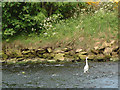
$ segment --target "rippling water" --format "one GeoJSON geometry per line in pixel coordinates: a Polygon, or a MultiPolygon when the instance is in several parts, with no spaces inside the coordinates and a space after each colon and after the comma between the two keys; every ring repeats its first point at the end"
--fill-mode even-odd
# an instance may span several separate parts
{"type": "Polygon", "coordinates": [[[3,88],[118,88],[118,66],[117,62],[89,62],[90,67],[89,72],[90,73],[85,74],[83,73],[84,63],[80,62],[82,63],[76,63],[58,64],[43,64],[25,65],[19,66],[21,65],[9,66],[3,66],[3,71],[2,75],[3,81],[3,88]]]}

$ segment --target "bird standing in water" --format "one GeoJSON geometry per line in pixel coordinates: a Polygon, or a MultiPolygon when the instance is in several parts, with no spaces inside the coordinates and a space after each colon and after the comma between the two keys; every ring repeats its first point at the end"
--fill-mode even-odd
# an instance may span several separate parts
{"type": "Polygon", "coordinates": [[[87,61],[88,57],[86,57],[86,64],[84,68],[84,73],[88,72],[89,68],[88,63],[88,59],[87,61]]]}

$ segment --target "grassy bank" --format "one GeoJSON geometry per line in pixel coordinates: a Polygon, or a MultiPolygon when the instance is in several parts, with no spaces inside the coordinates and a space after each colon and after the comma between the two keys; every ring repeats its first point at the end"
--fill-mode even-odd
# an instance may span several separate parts
{"type": "Polygon", "coordinates": [[[34,34],[36,33],[32,33],[28,36],[25,34],[20,35],[16,36],[10,38],[5,41],[3,39],[3,47],[4,45],[7,46],[8,44],[8,47],[13,48],[25,48],[23,47],[30,48],[48,47],[52,47],[54,48],[59,46],[62,47],[70,46],[74,48],[81,48],[86,49],[93,48],[97,43],[98,42],[102,43],[104,41],[108,41],[115,39],[113,40],[117,40],[118,36],[117,37],[118,31],[118,24],[117,11],[105,12],[104,10],[100,9],[100,10],[90,14],[85,13],[81,14],[75,18],[70,18],[65,20],[61,20],[59,23],[55,24],[54,24],[52,29],[45,31],[47,32],[43,32],[39,35],[34,34]]]}

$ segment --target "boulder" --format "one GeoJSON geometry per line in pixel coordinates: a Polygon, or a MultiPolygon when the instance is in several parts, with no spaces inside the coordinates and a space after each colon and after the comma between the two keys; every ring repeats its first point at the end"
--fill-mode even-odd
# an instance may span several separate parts
{"type": "Polygon", "coordinates": [[[91,52],[96,55],[99,53],[98,50],[92,49],[91,48],[91,52]]]}

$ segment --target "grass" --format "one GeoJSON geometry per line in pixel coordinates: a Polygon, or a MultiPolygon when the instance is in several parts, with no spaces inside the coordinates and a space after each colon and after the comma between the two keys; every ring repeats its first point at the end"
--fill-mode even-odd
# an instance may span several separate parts
{"type": "MultiPolygon", "coordinates": [[[[51,30],[44,32],[47,33],[46,35],[43,33],[39,35],[39,36],[35,34],[31,34],[29,37],[24,35],[23,36],[19,35],[15,37],[11,38],[10,39],[8,43],[9,45],[16,44],[21,45],[24,47],[31,47],[35,48],[44,47],[56,47],[60,46],[62,47],[71,46],[74,48],[81,48],[85,49],[88,48],[92,48],[96,42],[109,41],[112,39],[113,39],[117,40],[118,28],[118,23],[117,12],[113,11],[114,12],[109,12],[105,13],[104,10],[101,10],[96,13],[92,14],[85,14],[81,15],[76,18],[70,18],[66,20],[60,22],[54,25],[54,27],[57,29],[53,30],[51,30]]],[[[3,42],[5,42],[4,40],[3,42]]]]}

